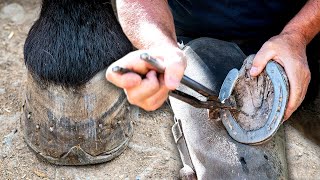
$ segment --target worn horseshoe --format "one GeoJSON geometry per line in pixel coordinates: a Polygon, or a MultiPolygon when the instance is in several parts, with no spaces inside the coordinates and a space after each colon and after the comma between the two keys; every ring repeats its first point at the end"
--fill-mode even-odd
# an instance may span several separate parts
{"type": "MultiPolygon", "coordinates": [[[[286,109],[286,105],[288,100],[289,94],[288,81],[285,76],[283,68],[277,63],[273,61],[271,61],[267,64],[266,69],[267,75],[271,80],[274,91],[273,105],[271,110],[268,115],[266,123],[258,129],[248,131],[243,129],[236,121],[232,115],[229,110],[222,110],[221,117],[223,123],[229,135],[235,140],[241,143],[248,144],[260,144],[270,139],[277,131],[280,126],[283,122],[284,113],[286,109]]],[[[230,95],[233,89],[234,85],[231,86],[230,83],[235,84],[237,79],[233,73],[229,73],[225,80],[232,79],[228,86],[224,86],[225,82],[223,83],[222,88],[228,87],[230,89],[225,89],[220,92],[226,92],[230,95]]]]}

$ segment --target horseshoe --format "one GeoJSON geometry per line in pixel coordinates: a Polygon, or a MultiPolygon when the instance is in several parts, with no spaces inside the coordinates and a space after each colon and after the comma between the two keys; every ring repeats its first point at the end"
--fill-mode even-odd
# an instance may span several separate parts
{"type": "MultiPolygon", "coordinates": [[[[267,75],[271,80],[274,91],[274,95],[272,107],[271,111],[268,114],[266,123],[261,127],[255,130],[248,131],[242,128],[237,122],[232,115],[228,109],[222,109],[221,117],[223,125],[224,125],[229,135],[235,140],[241,143],[257,145],[263,143],[267,141],[273,137],[277,131],[284,120],[283,119],[289,95],[289,87],[287,78],[285,77],[285,73],[283,69],[279,64],[274,61],[269,61],[266,68],[267,75]]],[[[235,75],[236,70],[232,69],[233,73],[229,73],[224,81],[219,95],[219,99],[223,102],[223,100],[230,96],[237,81],[238,75],[235,79],[235,75]]]]}

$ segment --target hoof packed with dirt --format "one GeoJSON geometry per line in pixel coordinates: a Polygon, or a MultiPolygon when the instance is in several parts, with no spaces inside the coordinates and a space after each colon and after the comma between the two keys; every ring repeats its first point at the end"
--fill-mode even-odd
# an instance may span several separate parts
{"type": "Polygon", "coordinates": [[[242,67],[239,72],[239,77],[233,91],[233,95],[237,103],[238,111],[233,112],[233,116],[242,128],[248,131],[255,130],[261,128],[266,122],[272,108],[274,96],[274,90],[271,81],[267,74],[265,69],[260,75],[256,77],[252,77],[250,74],[250,70],[252,66],[254,55],[250,55],[244,62],[242,67]]]}

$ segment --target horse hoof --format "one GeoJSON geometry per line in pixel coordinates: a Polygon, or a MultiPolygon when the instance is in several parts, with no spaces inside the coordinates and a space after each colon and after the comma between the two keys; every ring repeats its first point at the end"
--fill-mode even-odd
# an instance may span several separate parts
{"type": "Polygon", "coordinates": [[[27,82],[27,86],[25,96],[25,104],[23,108],[23,113],[21,125],[24,132],[24,138],[29,147],[37,153],[41,157],[54,164],[63,165],[83,165],[100,163],[109,161],[121,154],[127,146],[129,141],[133,134],[132,121],[138,116],[138,108],[130,106],[123,91],[109,83],[104,77],[105,71],[101,71],[88,82],[82,86],[77,88],[68,88],[57,85],[49,84],[44,85],[40,82],[35,80],[29,72],[27,82]]]}

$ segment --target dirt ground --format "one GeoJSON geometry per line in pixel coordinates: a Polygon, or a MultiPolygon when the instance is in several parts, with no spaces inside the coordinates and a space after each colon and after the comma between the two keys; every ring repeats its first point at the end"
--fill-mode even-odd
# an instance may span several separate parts
{"type": "MultiPolygon", "coordinates": [[[[22,103],[22,96],[24,88],[26,69],[23,62],[23,45],[28,31],[38,14],[40,9],[40,0],[0,0],[0,175],[1,179],[178,179],[178,173],[181,166],[180,159],[172,138],[171,129],[173,116],[169,108],[165,106],[155,112],[149,113],[141,111],[139,118],[134,124],[134,135],[126,151],[121,155],[112,161],[104,164],[89,166],[75,167],[55,166],[38,159],[27,147],[23,140],[19,121],[22,103]]],[[[316,98],[314,104],[303,108],[295,114],[293,118],[285,123],[286,139],[286,148],[290,179],[320,179],[320,98],[316,98]]]]}

